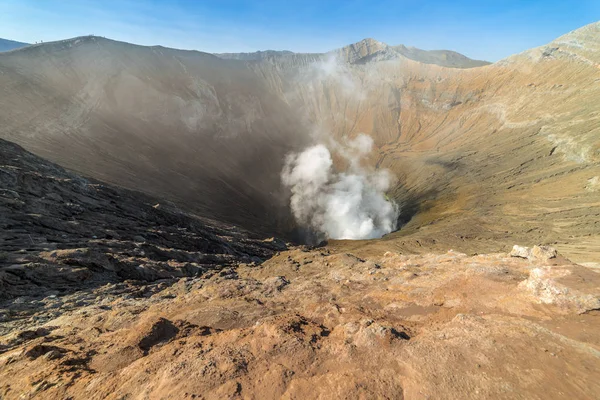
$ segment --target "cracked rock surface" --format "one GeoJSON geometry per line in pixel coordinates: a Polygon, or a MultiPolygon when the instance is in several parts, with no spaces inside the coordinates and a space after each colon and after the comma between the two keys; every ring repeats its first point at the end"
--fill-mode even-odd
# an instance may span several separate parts
{"type": "Polygon", "coordinates": [[[375,256],[370,249],[349,254],[340,243],[317,249],[298,247],[282,252],[259,265],[240,264],[213,274],[154,282],[144,285],[125,282],[37,300],[37,307],[27,309],[15,301],[3,303],[12,316],[0,337],[0,394],[5,398],[36,398],[111,399],[134,398],[166,399],[273,398],[453,398],[535,399],[594,398],[600,393],[600,354],[599,273],[558,257],[549,265],[501,254],[470,256],[452,251],[442,254],[407,255],[388,251],[375,256]]]}

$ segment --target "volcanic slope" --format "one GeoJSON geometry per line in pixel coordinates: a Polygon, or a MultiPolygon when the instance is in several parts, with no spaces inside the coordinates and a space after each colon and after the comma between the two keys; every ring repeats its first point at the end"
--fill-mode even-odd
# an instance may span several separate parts
{"type": "Polygon", "coordinates": [[[596,262],[600,251],[599,130],[600,26],[597,22],[570,33],[549,44],[487,66],[464,69],[416,62],[381,42],[366,40],[325,55],[276,53],[259,60],[224,60],[209,54],[136,46],[92,37],[36,46],[0,55],[2,99],[0,134],[62,165],[100,179],[167,198],[199,214],[261,232],[285,234],[293,228],[278,178],[285,154],[328,136],[342,142],[363,132],[373,137],[376,147],[368,160],[373,167],[390,169],[399,180],[390,195],[402,205],[401,230],[367,246],[385,246],[407,251],[458,249],[467,252],[507,251],[515,241],[551,244],[576,262],[596,262]]]}
{"type": "Polygon", "coordinates": [[[394,172],[399,181],[392,195],[404,206],[400,221],[405,224],[400,231],[387,237],[385,245],[410,250],[458,248],[470,252],[508,249],[513,240],[553,244],[574,259],[583,262],[597,262],[600,252],[600,99],[600,23],[595,23],[565,35],[547,45],[522,53],[488,66],[468,69],[453,69],[419,63],[402,57],[390,57],[376,50],[365,62],[364,56],[356,63],[334,60],[298,67],[292,72],[273,61],[248,64],[320,131],[342,141],[364,132],[374,139],[376,148],[371,157],[371,164],[394,172]]]}
{"type": "Polygon", "coordinates": [[[175,277],[196,276],[243,262],[252,263],[264,261],[283,247],[275,242],[253,239],[248,233],[231,226],[205,221],[183,212],[169,203],[73,174],[26,151],[14,144],[0,139],[0,301],[25,296],[46,296],[88,290],[110,283],[114,284],[126,280],[148,283],[175,277]]]}
{"type": "Polygon", "coordinates": [[[29,150],[71,169],[99,179],[170,199],[191,210],[217,220],[234,222],[257,231],[277,231],[279,223],[286,224],[286,206],[278,191],[280,172],[285,154],[306,141],[301,124],[287,104],[268,90],[265,84],[242,64],[199,52],[137,46],[96,37],[85,37],[33,46],[0,55],[0,104],[1,136],[25,146],[29,150]]]}
{"type": "Polygon", "coordinates": [[[41,159],[8,142],[0,141],[1,217],[0,302],[0,398],[5,399],[39,398],[104,399],[141,398],[155,399],[286,398],[448,398],[540,399],[597,398],[600,393],[600,315],[600,273],[572,263],[550,248],[517,249],[512,255],[504,253],[470,256],[452,250],[437,254],[405,255],[391,250],[375,254],[368,247],[351,251],[343,241],[318,248],[290,247],[277,240],[260,241],[233,227],[213,226],[149,197],[83,178],[41,159]]]}

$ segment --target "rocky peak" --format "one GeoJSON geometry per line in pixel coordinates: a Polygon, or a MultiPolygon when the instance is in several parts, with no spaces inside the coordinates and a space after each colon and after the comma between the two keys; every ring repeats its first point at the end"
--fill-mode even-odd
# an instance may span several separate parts
{"type": "Polygon", "coordinates": [[[600,21],[592,23],[570,32],[556,39],[553,43],[557,43],[575,41],[582,45],[587,45],[594,46],[598,50],[600,46],[600,21]]]}
{"type": "Polygon", "coordinates": [[[366,57],[368,57],[380,52],[385,51],[390,47],[386,44],[371,38],[367,38],[358,42],[341,48],[335,51],[342,59],[350,63],[354,63],[366,57]]]}

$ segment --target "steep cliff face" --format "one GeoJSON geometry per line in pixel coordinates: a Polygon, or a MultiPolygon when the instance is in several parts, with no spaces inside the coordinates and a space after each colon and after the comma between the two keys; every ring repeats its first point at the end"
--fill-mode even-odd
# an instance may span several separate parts
{"type": "Polygon", "coordinates": [[[61,165],[106,181],[166,197],[208,217],[238,223],[257,230],[277,230],[280,222],[285,220],[285,209],[278,199],[279,174],[285,153],[304,141],[299,120],[292,109],[267,89],[264,83],[240,62],[223,60],[206,53],[179,51],[158,47],[141,47],[94,37],[88,37],[35,46],[0,56],[1,118],[3,122],[0,134],[61,165]]]}

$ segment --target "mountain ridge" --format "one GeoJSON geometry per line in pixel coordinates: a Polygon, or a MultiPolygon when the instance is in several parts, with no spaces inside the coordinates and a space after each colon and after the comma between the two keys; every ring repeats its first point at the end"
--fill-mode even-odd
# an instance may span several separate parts
{"type": "Polygon", "coordinates": [[[471,59],[457,52],[448,50],[424,50],[413,47],[408,47],[403,45],[391,46],[387,44],[371,38],[366,38],[358,42],[350,44],[346,46],[323,53],[297,53],[286,50],[280,51],[272,50],[260,51],[248,53],[214,53],[219,57],[227,59],[234,59],[248,61],[258,61],[276,58],[287,57],[292,55],[303,56],[324,57],[328,54],[338,55],[347,61],[353,63],[357,62],[361,59],[365,59],[371,57],[380,52],[387,52],[394,56],[403,56],[416,61],[431,64],[435,64],[446,67],[467,68],[489,65],[491,62],[471,59]]]}
{"type": "Polygon", "coordinates": [[[0,42],[0,51],[18,50],[24,47],[44,47],[62,45],[75,45],[92,40],[105,40],[117,43],[124,43],[129,45],[185,52],[196,52],[204,54],[211,54],[223,59],[246,61],[258,61],[281,57],[300,56],[322,57],[328,54],[338,54],[350,62],[355,62],[362,58],[372,56],[379,51],[387,51],[397,55],[404,56],[415,61],[448,67],[463,68],[470,68],[492,64],[486,61],[471,59],[457,52],[450,50],[423,50],[415,47],[402,45],[391,46],[371,38],[367,38],[355,43],[323,53],[298,53],[287,50],[260,50],[255,52],[225,53],[210,53],[195,49],[183,49],[171,48],[160,45],[140,45],[98,36],[88,35],[36,44],[29,44],[0,39],[2,41],[11,42],[15,44],[3,50],[0,42]],[[356,56],[362,52],[363,56],[356,56]],[[353,51],[354,55],[350,55],[353,51]]]}
{"type": "Polygon", "coordinates": [[[5,39],[0,38],[0,52],[4,52],[13,50],[28,46],[30,45],[30,44],[22,42],[14,41],[13,40],[5,39]]]}

